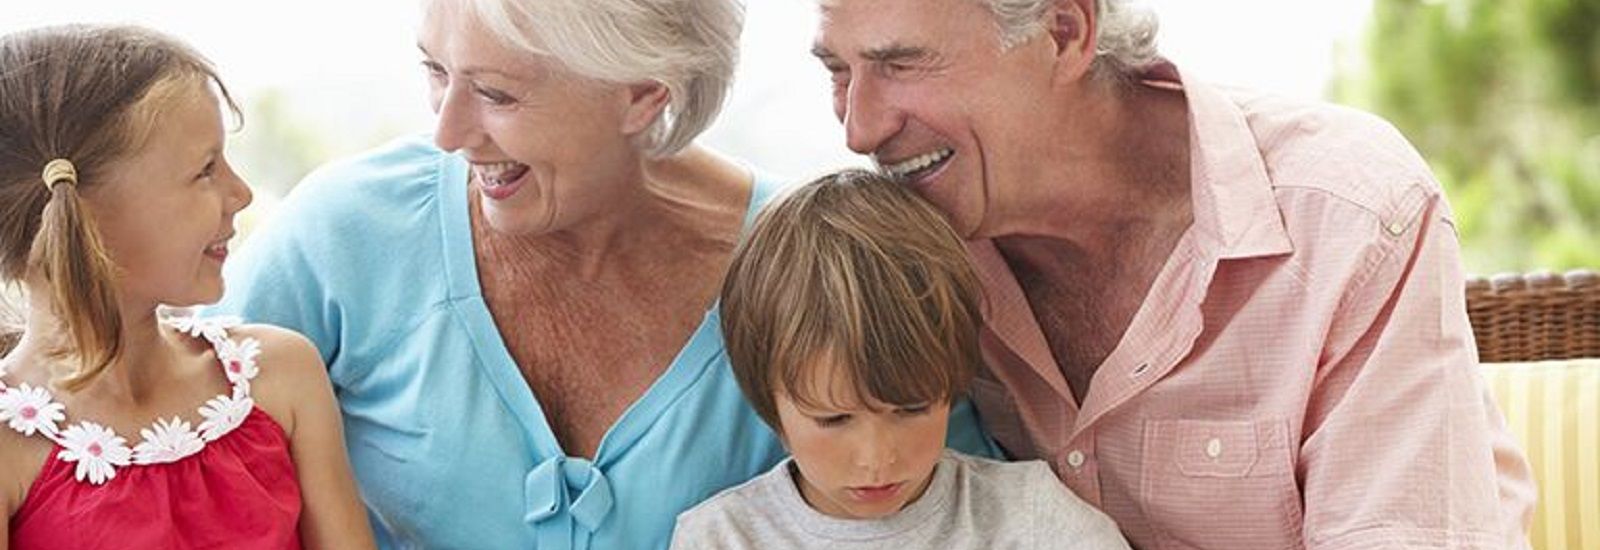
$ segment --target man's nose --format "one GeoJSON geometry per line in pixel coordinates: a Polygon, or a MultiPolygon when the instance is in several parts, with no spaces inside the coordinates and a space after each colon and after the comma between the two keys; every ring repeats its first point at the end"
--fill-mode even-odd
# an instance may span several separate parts
{"type": "Polygon", "coordinates": [[[892,136],[900,130],[902,116],[885,95],[882,86],[870,76],[853,79],[844,95],[841,115],[845,129],[848,147],[854,152],[865,155],[873,154],[892,136]]]}

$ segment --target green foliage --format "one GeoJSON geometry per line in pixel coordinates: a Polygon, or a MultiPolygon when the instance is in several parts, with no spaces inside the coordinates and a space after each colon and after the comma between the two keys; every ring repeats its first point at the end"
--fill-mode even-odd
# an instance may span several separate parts
{"type": "Polygon", "coordinates": [[[1480,273],[1585,267],[1600,268],[1600,0],[1375,0],[1364,55],[1365,65],[1338,76],[1334,93],[1342,101],[1364,106],[1394,122],[1431,161],[1453,204],[1468,270],[1480,273]]]}

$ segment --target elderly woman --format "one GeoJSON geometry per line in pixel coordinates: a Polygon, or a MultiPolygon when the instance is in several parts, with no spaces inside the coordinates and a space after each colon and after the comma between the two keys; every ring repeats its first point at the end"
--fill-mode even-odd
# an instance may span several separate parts
{"type": "MultiPolygon", "coordinates": [[[[734,0],[430,0],[418,41],[439,122],[431,139],[407,139],[320,171],[301,184],[268,226],[255,233],[227,272],[230,292],[220,310],[300,330],[318,344],[338,393],[355,471],[381,545],[393,548],[664,548],[677,514],[711,494],[767,470],[785,454],[781,445],[744,401],[727,365],[713,300],[736,240],[753,213],[777,185],[690,142],[715,116],[730,81],[742,12],[734,0]]],[[[970,452],[988,448],[969,407],[952,425],[952,445],[970,452]]]]}

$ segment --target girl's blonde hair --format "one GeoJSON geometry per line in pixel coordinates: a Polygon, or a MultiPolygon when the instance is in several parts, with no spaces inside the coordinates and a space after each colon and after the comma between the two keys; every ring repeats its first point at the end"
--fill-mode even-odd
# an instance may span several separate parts
{"type": "Polygon", "coordinates": [[[139,151],[162,108],[193,90],[213,84],[237,117],[238,110],[209,61],[182,42],[151,30],[130,26],[70,25],[35,29],[0,36],[0,277],[15,283],[36,271],[50,287],[52,307],[65,325],[73,345],[59,353],[78,357],[78,368],[55,382],[68,391],[80,389],[121,355],[122,326],[115,281],[116,268],[81,197],[108,178],[111,164],[139,151]],[[55,159],[66,159],[77,172],[70,181],[44,182],[43,169],[55,159]]]}

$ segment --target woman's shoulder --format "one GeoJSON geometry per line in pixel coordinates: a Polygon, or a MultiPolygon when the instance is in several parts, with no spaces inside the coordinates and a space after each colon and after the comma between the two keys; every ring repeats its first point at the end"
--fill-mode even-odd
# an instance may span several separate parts
{"type": "Polygon", "coordinates": [[[411,182],[436,182],[441,166],[451,155],[434,146],[428,134],[413,134],[399,137],[369,150],[329,162],[312,171],[296,188],[296,192],[352,192],[371,186],[411,182]]]}
{"type": "Polygon", "coordinates": [[[746,226],[753,218],[755,213],[790,182],[782,178],[712,149],[696,145],[677,155],[673,162],[663,163],[668,168],[661,171],[677,186],[705,196],[697,197],[695,202],[722,205],[728,213],[742,216],[746,226]]]}
{"type": "Polygon", "coordinates": [[[285,256],[316,259],[318,270],[327,273],[360,273],[398,257],[426,252],[430,236],[438,233],[441,178],[452,177],[451,160],[457,158],[434,148],[426,136],[409,136],[349,159],[335,161],[318,169],[304,179],[251,230],[237,259],[230,259],[230,275],[285,269],[283,262],[285,256]]]}
{"type": "MultiPolygon", "coordinates": [[[[450,162],[454,157],[434,146],[429,136],[420,134],[402,137],[363,153],[330,162],[312,171],[291,190],[276,215],[291,218],[297,223],[329,223],[378,221],[427,207],[436,201],[440,180],[450,175],[450,162]]],[[[402,215],[398,219],[410,219],[402,215]]]]}

